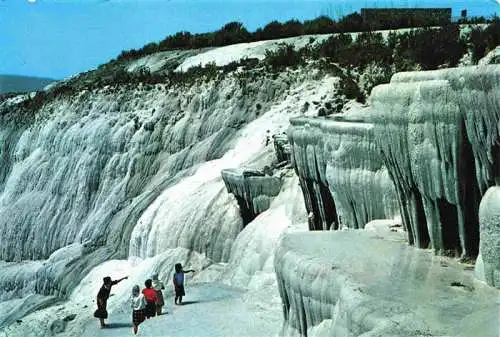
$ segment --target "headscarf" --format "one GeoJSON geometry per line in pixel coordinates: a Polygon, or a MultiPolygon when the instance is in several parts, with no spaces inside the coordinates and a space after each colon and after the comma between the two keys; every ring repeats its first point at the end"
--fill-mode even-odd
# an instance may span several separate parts
{"type": "Polygon", "coordinates": [[[137,297],[140,293],[140,289],[139,285],[134,285],[132,289],[132,296],[137,297]]]}

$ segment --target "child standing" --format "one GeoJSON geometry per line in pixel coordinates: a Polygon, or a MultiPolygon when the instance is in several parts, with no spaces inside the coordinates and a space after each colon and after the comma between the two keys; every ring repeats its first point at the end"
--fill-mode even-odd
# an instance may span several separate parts
{"type": "Polygon", "coordinates": [[[156,311],[157,293],[152,287],[152,280],[148,278],[145,282],[145,287],[147,287],[142,290],[142,292],[146,300],[146,318],[154,317],[156,315],[156,311]]]}
{"type": "Polygon", "coordinates": [[[193,270],[183,270],[181,263],[177,263],[175,266],[175,273],[173,277],[173,281],[175,293],[175,301],[174,299],[175,304],[177,304],[181,305],[182,303],[182,297],[185,296],[184,285],[184,274],[190,272],[196,272],[193,270]]]}
{"type": "Polygon", "coordinates": [[[164,304],[164,297],[162,291],[164,289],[165,289],[163,282],[158,279],[158,274],[153,274],[152,277],[152,287],[157,293],[156,309],[156,313],[158,316],[162,314],[162,308],[164,304]]]}
{"type": "Polygon", "coordinates": [[[145,320],[146,314],[146,306],[147,302],[143,294],[140,293],[140,289],[139,285],[134,285],[132,290],[131,305],[133,311],[132,315],[133,327],[134,334],[137,334],[138,330],[138,326],[145,320]]]}

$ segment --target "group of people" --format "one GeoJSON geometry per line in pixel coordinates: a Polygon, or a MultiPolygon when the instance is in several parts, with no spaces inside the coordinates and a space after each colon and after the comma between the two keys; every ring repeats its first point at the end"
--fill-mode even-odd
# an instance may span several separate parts
{"type": "MultiPolygon", "coordinates": [[[[132,289],[131,303],[133,328],[134,334],[137,334],[139,325],[147,319],[162,314],[162,307],[165,305],[163,291],[165,288],[163,282],[158,279],[158,274],[153,274],[151,278],[145,281],[145,288],[141,291],[139,285],[134,285],[132,289]]],[[[103,279],[103,284],[97,295],[97,309],[94,314],[95,318],[99,318],[101,328],[105,327],[104,319],[108,318],[107,307],[107,300],[110,295],[111,287],[128,278],[124,277],[114,281],[108,276],[103,279]]],[[[184,283],[184,273],[194,272],[194,270],[183,270],[182,264],[178,263],[175,266],[175,272],[173,278],[173,282],[175,294],[174,304],[178,305],[182,305],[182,297],[185,296],[184,283]]]]}

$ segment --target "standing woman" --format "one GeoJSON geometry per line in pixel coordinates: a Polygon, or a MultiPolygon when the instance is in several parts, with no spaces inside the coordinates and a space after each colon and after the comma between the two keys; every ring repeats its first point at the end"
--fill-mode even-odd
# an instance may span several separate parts
{"type": "Polygon", "coordinates": [[[156,273],[152,275],[152,286],[154,290],[156,290],[157,294],[156,309],[156,313],[158,316],[162,314],[162,308],[164,304],[164,297],[162,291],[164,289],[165,289],[163,282],[158,279],[158,273],[157,275],[156,273]]]}
{"type": "Polygon", "coordinates": [[[138,330],[138,326],[145,320],[146,314],[146,300],[143,294],[140,293],[140,289],[139,285],[134,285],[132,291],[131,304],[133,312],[132,314],[133,328],[134,334],[137,334],[138,330]]]}
{"type": "Polygon", "coordinates": [[[107,276],[103,278],[103,284],[99,291],[97,295],[97,309],[94,313],[94,317],[99,318],[100,324],[101,329],[105,327],[104,319],[108,319],[107,305],[107,301],[110,295],[111,287],[117,284],[123,280],[129,277],[124,277],[118,280],[112,281],[111,277],[107,276]]]}
{"type": "Polygon", "coordinates": [[[184,274],[190,272],[196,272],[193,270],[183,270],[181,263],[177,263],[176,265],[175,263],[175,273],[173,277],[173,281],[175,293],[175,301],[174,299],[175,304],[183,305],[182,304],[182,297],[185,296],[184,283],[184,274]]]}

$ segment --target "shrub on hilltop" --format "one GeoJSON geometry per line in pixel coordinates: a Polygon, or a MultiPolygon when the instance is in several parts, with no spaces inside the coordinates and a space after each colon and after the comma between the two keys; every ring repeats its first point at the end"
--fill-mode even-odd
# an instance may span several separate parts
{"type": "Polygon", "coordinates": [[[185,85],[200,80],[216,79],[226,73],[240,70],[244,72],[261,66],[272,72],[281,71],[288,67],[302,66],[312,62],[323,72],[330,72],[341,78],[343,96],[363,102],[374,86],[388,81],[394,72],[421,69],[426,70],[456,66],[461,58],[469,48],[474,64],[488,52],[500,44],[500,24],[497,16],[488,26],[480,25],[472,27],[470,33],[460,36],[460,29],[458,25],[449,25],[442,27],[413,29],[403,32],[390,32],[385,38],[381,33],[369,31],[353,34],[337,33],[320,43],[315,43],[313,38],[308,46],[300,50],[291,45],[281,44],[276,50],[268,50],[263,61],[256,59],[245,59],[220,67],[213,63],[202,66],[193,67],[185,73],[177,73],[173,71],[178,64],[166,66],[160,71],[150,72],[146,66],[131,72],[127,70],[129,63],[146,53],[152,53],[162,50],[199,48],[238,43],[257,39],[279,38],[302,34],[337,32],[344,30],[365,29],[359,15],[350,15],[337,22],[325,16],[302,22],[291,20],[284,24],[274,21],[254,33],[249,33],[240,22],[231,22],[225,25],[218,31],[210,33],[194,34],[187,32],[178,32],[157,43],[150,43],[138,50],[124,51],[118,58],[100,66],[95,70],[82,73],[53,87],[50,91],[41,93],[23,103],[26,107],[35,108],[52,98],[72,94],[79,91],[99,88],[142,83],[146,84],[185,85]]]}
{"type": "Polygon", "coordinates": [[[338,29],[334,20],[329,17],[325,16],[321,16],[317,18],[312,20],[305,20],[303,24],[303,30],[304,34],[308,35],[313,34],[320,34],[337,33],[338,29]]]}
{"type": "MultiPolygon", "coordinates": [[[[232,22],[228,23],[216,31],[205,33],[193,34],[189,32],[183,31],[167,36],[163,40],[149,44],[140,49],[135,49],[124,51],[118,56],[118,60],[127,60],[161,51],[177,49],[192,49],[221,46],[239,43],[273,39],[277,39],[298,36],[306,34],[324,34],[354,32],[361,32],[376,29],[396,29],[405,28],[418,27],[423,23],[415,22],[411,23],[405,22],[382,22],[376,26],[368,27],[363,21],[362,17],[359,13],[355,12],[342,17],[336,21],[327,16],[323,15],[311,20],[306,20],[302,22],[295,19],[282,23],[277,21],[273,21],[258,29],[252,33],[247,30],[241,22],[232,22]]],[[[485,17],[478,18],[461,18],[458,23],[481,23],[490,22],[485,17]]]]}
{"type": "Polygon", "coordinates": [[[466,42],[460,39],[460,31],[458,25],[449,25],[438,29],[424,28],[398,34],[393,57],[396,71],[401,71],[412,70],[417,64],[424,70],[436,69],[441,66],[455,67],[466,50],[466,42]]]}
{"type": "Polygon", "coordinates": [[[500,19],[497,17],[495,17],[491,24],[489,24],[484,30],[480,27],[474,27],[471,31],[469,35],[469,43],[472,55],[472,62],[475,64],[490,51],[496,48],[496,46],[500,45],[500,19]]]}
{"type": "Polygon", "coordinates": [[[224,26],[218,31],[215,33],[214,40],[214,46],[220,46],[229,45],[238,43],[247,42],[251,39],[251,35],[243,25],[242,23],[238,22],[230,22],[224,26]]]}
{"type": "Polygon", "coordinates": [[[266,50],[265,55],[265,61],[266,63],[272,71],[282,70],[283,69],[290,66],[296,66],[303,63],[304,59],[303,55],[300,51],[296,51],[292,45],[285,44],[281,44],[276,50],[266,50]]]}

